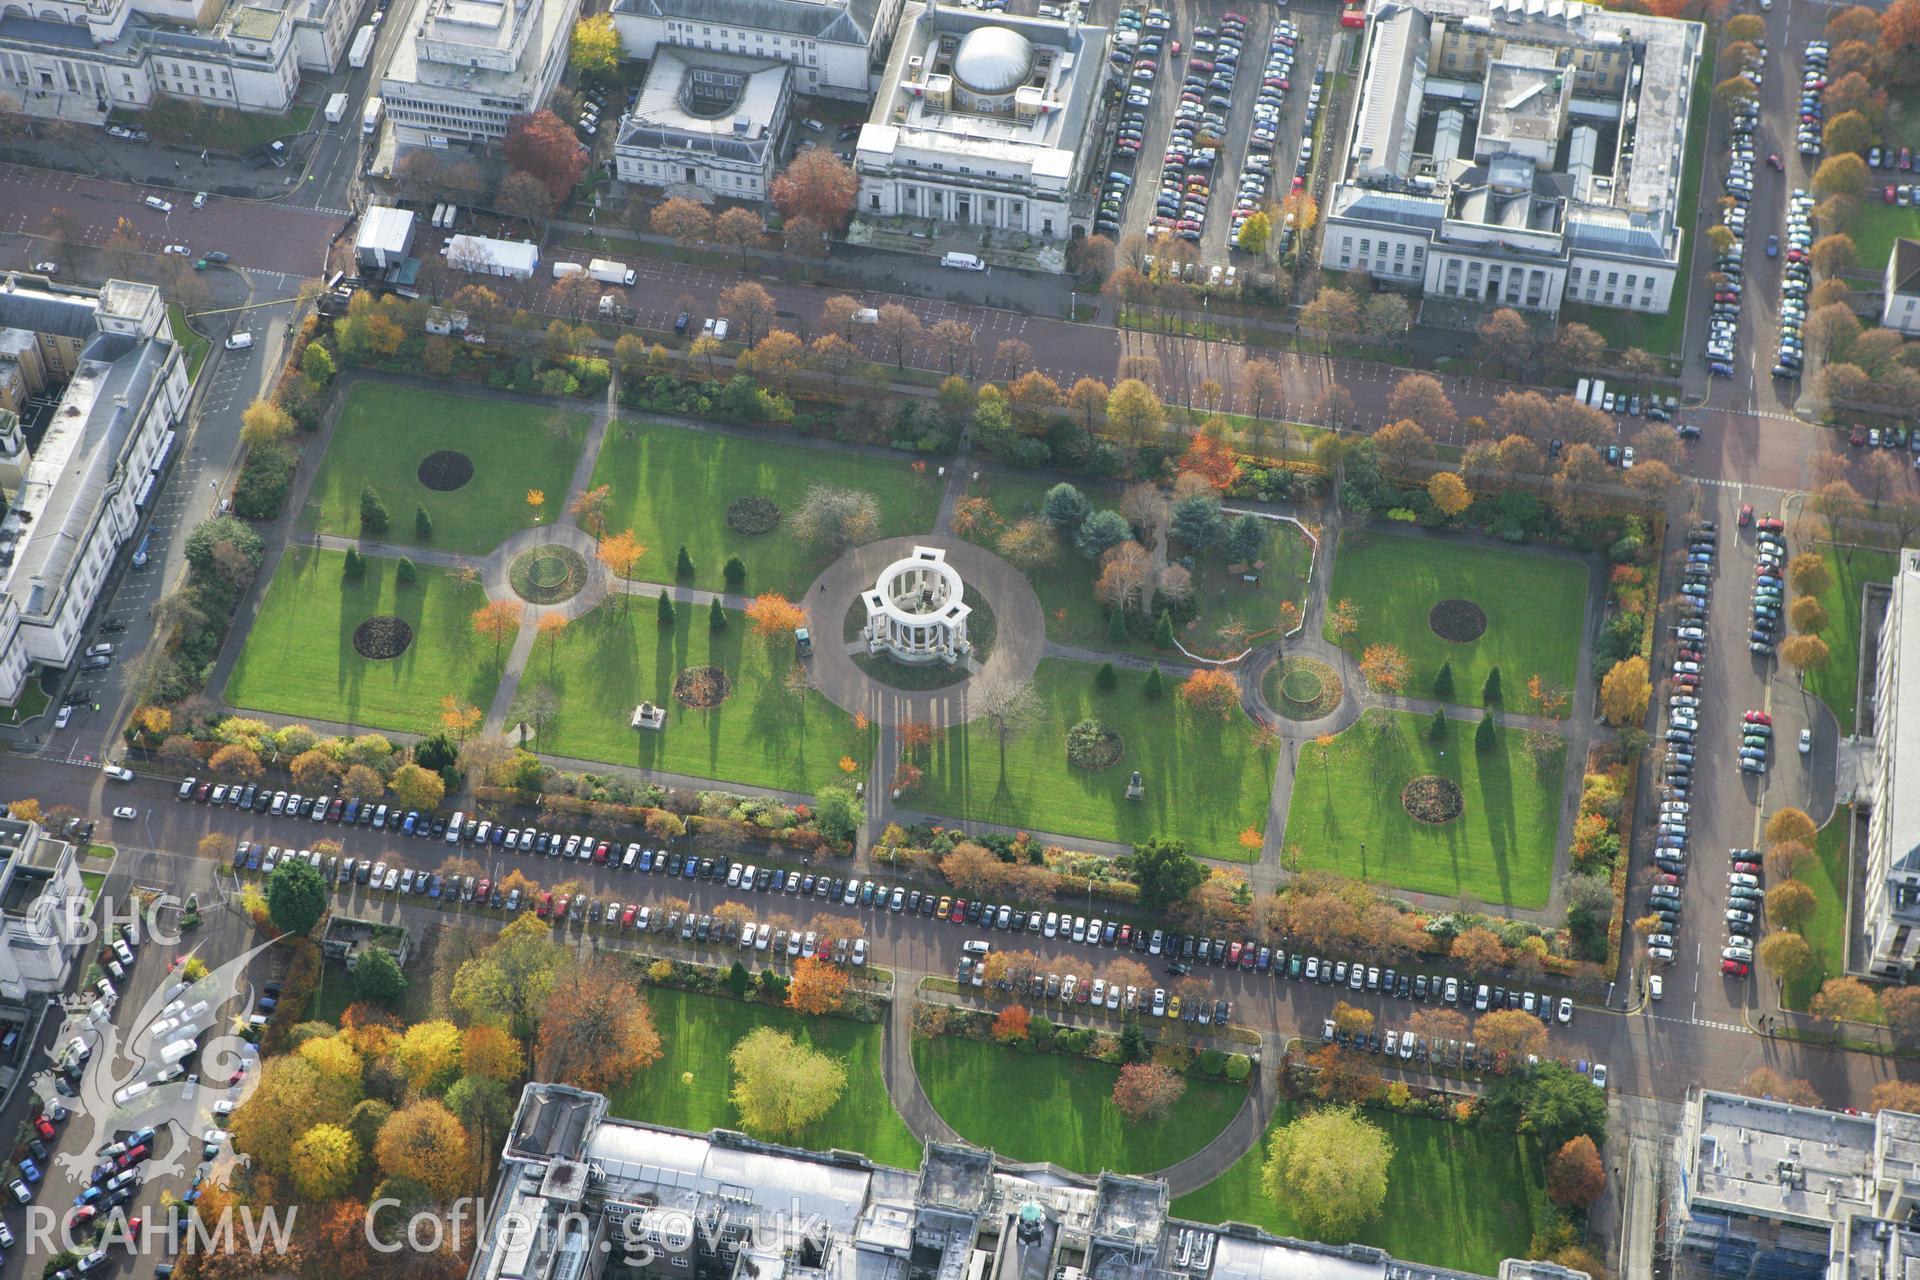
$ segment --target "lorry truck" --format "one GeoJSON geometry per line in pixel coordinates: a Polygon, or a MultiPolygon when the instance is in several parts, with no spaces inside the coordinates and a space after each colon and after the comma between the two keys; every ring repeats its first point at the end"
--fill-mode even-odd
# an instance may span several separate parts
{"type": "Polygon", "coordinates": [[[602,259],[593,259],[589,265],[589,272],[594,280],[602,283],[626,286],[631,286],[636,282],[637,272],[618,261],[602,259]]]}
{"type": "Polygon", "coordinates": [[[373,135],[378,129],[381,121],[383,110],[383,103],[381,97],[376,96],[368,98],[363,112],[362,131],[364,135],[373,135]]]}
{"type": "Polygon", "coordinates": [[[343,119],[349,106],[349,96],[345,93],[336,93],[329,98],[325,108],[325,118],[329,124],[339,124],[343,119]]]}
{"type": "Polygon", "coordinates": [[[367,65],[373,46],[377,30],[373,25],[365,25],[358,30],[351,44],[349,52],[349,64],[354,68],[361,68],[367,65]]]}

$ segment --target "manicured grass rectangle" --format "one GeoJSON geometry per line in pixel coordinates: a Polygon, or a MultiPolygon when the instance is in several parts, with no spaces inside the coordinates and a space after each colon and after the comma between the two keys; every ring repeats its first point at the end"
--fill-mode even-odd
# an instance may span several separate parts
{"type": "Polygon", "coordinates": [[[1445,700],[1471,706],[1481,706],[1483,685],[1493,667],[1501,669],[1503,706],[1528,711],[1527,681],[1536,672],[1562,692],[1573,690],[1589,582],[1588,572],[1580,562],[1558,556],[1483,547],[1443,537],[1418,538],[1351,530],[1340,537],[1330,600],[1350,599],[1359,609],[1359,629],[1344,640],[1328,634],[1357,658],[1370,643],[1395,644],[1411,661],[1412,677],[1405,691],[1410,696],[1435,697],[1434,681],[1444,663],[1452,663],[1453,694],[1445,700]],[[1433,630],[1429,615],[1435,605],[1447,599],[1466,599],[1486,613],[1486,629],[1478,639],[1461,643],[1444,640],[1433,630]]]}
{"type": "Polygon", "coordinates": [[[1845,924],[1849,886],[1849,833],[1852,809],[1840,805],[1820,829],[1815,844],[1815,860],[1801,877],[1813,892],[1816,905],[1802,932],[1815,960],[1806,973],[1783,989],[1783,1002],[1790,1008],[1805,1010],[1826,979],[1844,975],[1846,956],[1845,924]]]}
{"type": "Polygon", "coordinates": [[[208,355],[210,346],[209,341],[194,331],[189,324],[185,308],[178,303],[171,303],[168,307],[168,319],[173,338],[182,348],[188,364],[188,377],[190,382],[197,378],[198,374],[208,355]]]}
{"type": "Polygon", "coordinates": [[[642,421],[622,420],[611,426],[594,468],[592,486],[611,486],[605,517],[609,532],[631,528],[648,551],[633,569],[633,577],[654,582],[674,582],[678,549],[685,544],[696,567],[690,585],[720,591],[725,560],[737,554],[747,566],[746,592],[775,591],[796,597],[834,557],[796,540],[789,522],[813,484],[823,483],[872,493],[879,509],[875,538],[931,532],[940,500],[940,484],[931,467],[916,476],[910,458],[879,458],[838,449],[818,449],[642,421]],[[734,532],[726,522],[727,507],[737,498],[762,495],[779,503],[783,523],[770,533],[754,536],[734,532]]]}
{"type": "Polygon", "coordinates": [[[850,756],[863,768],[872,758],[873,730],[857,731],[851,717],[813,690],[790,691],[784,681],[794,662],[791,636],[761,640],[740,613],[729,613],[726,630],[711,632],[707,609],[682,606],[672,628],[659,626],[654,599],[634,597],[623,606],[618,596],[570,624],[550,654],[537,644],[519,683],[522,691],[550,684],[559,706],[542,731],[536,749],[557,754],[747,784],[806,791],[865,775],[842,771],[839,761],[850,756]],[[732,691],[716,709],[696,710],[674,699],[675,679],[682,670],[709,664],[725,670],[732,691]],[[658,731],[629,728],[632,710],[643,700],[668,707],[666,726],[658,731]]]}
{"type": "MultiPolygon", "coordinates": [[[[1199,610],[1193,624],[1179,629],[1179,640],[1196,652],[1225,654],[1274,638],[1283,602],[1305,603],[1313,545],[1297,528],[1281,522],[1265,521],[1267,535],[1258,582],[1250,585],[1227,572],[1224,554],[1217,551],[1200,557],[1193,569],[1194,591],[1199,610]],[[1234,628],[1230,636],[1222,636],[1222,628],[1234,628]]],[[[1177,651],[1155,649],[1148,636],[1132,633],[1117,642],[1109,633],[1108,612],[1094,592],[1101,566],[1064,545],[1056,563],[1028,575],[1046,615],[1048,637],[1057,642],[1117,652],[1180,659],[1177,651]]],[[[1022,476],[994,476],[972,487],[972,494],[987,497],[1005,524],[1039,514],[1046,492],[1056,482],[1022,476]]],[[[1081,485],[1082,491],[1097,509],[1118,509],[1120,492],[1108,487],[1081,485]]],[[[991,548],[994,538],[981,531],[972,539],[991,548]]]]}
{"type": "Polygon", "coordinates": [[[1830,659],[1826,667],[1807,673],[1805,687],[1826,703],[1838,719],[1843,735],[1854,733],[1858,665],[1862,642],[1862,588],[1870,582],[1890,583],[1898,567],[1898,556],[1890,552],[1827,546],[1821,548],[1833,578],[1827,590],[1818,596],[1829,617],[1828,626],[1819,633],[1829,646],[1830,659]]]}
{"type": "Polygon", "coordinates": [[[997,730],[983,719],[946,732],[932,747],[922,784],[902,800],[910,809],[1060,834],[1135,844],[1156,835],[1185,840],[1194,854],[1244,861],[1258,855],[1238,843],[1242,830],[1263,830],[1278,747],[1258,744],[1256,726],[1236,707],[1227,721],[1190,711],[1176,698],[1177,679],[1167,679],[1165,697],[1155,702],[1143,697],[1144,672],[1121,671],[1116,690],[1104,694],[1094,688],[1095,666],[1062,659],[1042,660],[1032,682],[1043,709],[1032,726],[1011,735],[1003,750],[997,730]],[[1125,754],[1115,765],[1094,772],[1069,764],[1065,753],[1068,728],[1089,716],[1121,735],[1125,754]],[[1147,794],[1137,801],[1125,798],[1130,774],[1136,769],[1142,774],[1147,794]]]}
{"type": "Polygon", "coordinates": [[[860,1151],[879,1163],[917,1169],[923,1150],[891,1105],[882,1073],[885,1031],[881,1026],[830,1018],[806,1018],[786,1010],[671,989],[649,988],[645,994],[663,1043],[663,1058],[610,1096],[610,1113],[617,1117],[697,1131],[739,1126],[739,1115],[728,1097],[731,1086],[730,1052],[737,1041],[759,1026],[771,1026],[841,1060],[847,1075],[846,1089],[835,1106],[816,1124],[788,1142],[819,1151],[833,1148],[860,1151]]]}
{"type": "MultiPolygon", "coordinates": [[[[1375,1110],[1364,1113],[1367,1119],[1385,1129],[1394,1145],[1386,1199],[1379,1216],[1356,1234],[1356,1241],[1388,1251],[1396,1258],[1485,1275],[1494,1275],[1505,1257],[1526,1257],[1536,1222],[1546,1211],[1541,1163],[1530,1139],[1488,1125],[1465,1127],[1429,1117],[1375,1110]]],[[[1297,1217],[1265,1196],[1260,1176],[1273,1131],[1295,1118],[1290,1104],[1282,1103],[1267,1134],[1218,1180],[1173,1202],[1174,1215],[1202,1222],[1245,1221],[1286,1237],[1305,1235],[1297,1217]]]]}
{"type": "Polygon", "coordinates": [[[572,472],[584,440],[587,415],[557,402],[551,407],[373,382],[360,382],[349,391],[301,517],[303,527],[347,537],[361,537],[360,498],[363,483],[372,482],[389,514],[390,528],[370,540],[481,554],[535,523],[536,511],[525,499],[536,488],[546,496],[538,521],[549,524],[566,511],[572,472]],[[471,478],[455,490],[437,491],[420,482],[421,461],[442,450],[463,453],[474,464],[471,478]],[[417,506],[424,506],[432,521],[432,537],[423,544],[414,531],[417,506]]]}
{"type": "Polygon", "coordinates": [[[1447,739],[1436,743],[1428,737],[1430,718],[1375,710],[1322,748],[1317,742],[1301,745],[1285,835],[1288,866],[1320,868],[1408,890],[1450,896],[1469,895],[1487,903],[1529,908],[1545,906],[1550,894],[1564,773],[1564,743],[1545,764],[1535,764],[1522,730],[1502,729],[1489,753],[1475,749],[1475,722],[1449,719],[1447,739]],[[1414,778],[1430,775],[1449,780],[1459,788],[1463,812],[1451,821],[1432,823],[1415,820],[1400,802],[1403,789],[1414,778]]]}
{"type": "Polygon", "coordinates": [[[1185,1095],[1162,1119],[1142,1124],[1128,1121],[1110,1101],[1119,1067],[1058,1055],[1033,1053],[953,1036],[913,1042],[914,1065],[930,1103],[964,1139],[1014,1161],[1048,1161],[1082,1173],[1145,1173],[1169,1166],[1202,1149],[1230,1123],[1248,1100],[1246,1086],[1190,1077],[1185,1095]]]}
{"type": "Polygon", "coordinates": [[[484,709],[495,694],[504,653],[474,635],[470,616],[487,601],[483,587],[459,583],[450,573],[431,566],[418,566],[415,584],[398,585],[395,561],[369,557],[363,579],[344,578],[344,553],[298,545],[287,547],[228,681],[224,698],[236,707],[374,728],[426,733],[439,729],[440,702],[449,692],[484,709]],[[353,647],[353,632],[363,621],[378,615],[396,615],[412,627],[413,641],[399,657],[387,660],[364,659],[353,647]]]}
{"type": "MultiPolygon", "coordinates": [[[[1893,180],[1882,179],[1877,172],[1872,174],[1858,211],[1847,233],[1856,245],[1855,271],[1870,272],[1877,281],[1882,276],[1896,239],[1920,236],[1920,208],[1885,204],[1881,189],[1893,180]]],[[[1901,180],[1911,180],[1911,174],[1901,174],[1901,180]]]]}

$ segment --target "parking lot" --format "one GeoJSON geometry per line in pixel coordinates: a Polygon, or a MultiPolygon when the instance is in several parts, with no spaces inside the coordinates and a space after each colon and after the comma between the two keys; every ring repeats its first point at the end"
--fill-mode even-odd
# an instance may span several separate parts
{"type": "Polygon", "coordinates": [[[1187,276],[1216,285],[1229,284],[1225,271],[1246,265],[1234,252],[1238,227],[1247,215],[1279,204],[1309,159],[1300,150],[1324,87],[1317,84],[1334,18],[1325,12],[1189,1],[1168,7],[1124,8],[1116,15],[1113,64],[1125,77],[1125,96],[1115,114],[1095,230],[1116,238],[1142,233],[1187,276]]]}

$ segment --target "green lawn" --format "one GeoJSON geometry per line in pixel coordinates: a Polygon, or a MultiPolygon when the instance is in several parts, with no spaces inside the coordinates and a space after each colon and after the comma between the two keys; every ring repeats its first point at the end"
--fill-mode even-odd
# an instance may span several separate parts
{"type": "Polygon", "coordinates": [[[189,382],[195,380],[210,350],[210,342],[191,328],[184,307],[177,303],[169,303],[168,308],[169,323],[174,339],[184,350],[188,364],[189,382]]]}
{"type": "Polygon", "coordinates": [[[921,786],[902,801],[914,810],[1075,836],[1132,844],[1157,835],[1185,840],[1196,855],[1245,861],[1258,854],[1237,843],[1243,829],[1263,830],[1277,750],[1256,745],[1254,725],[1237,707],[1226,721],[1188,711],[1175,696],[1177,681],[1168,679],[1166,695],[1157,703],[1143,698],[1144,673],[1122,670],[1113,693],[1094,689],[1095,666],[1063,659],[1045,659],[1032,680],[1043,709],[1033,726],[1014,734],[1002,749],[997,731],[983,719],[949,731],[934,743],[921,786]],[[1091,772],[1067,763],[1065,743],[1068,729],[1082,718],[1095,717],[1122,737],[1124,756],[1109,768],[1091,772]],[[1141,771],[1147,794],[1138,801],[1124,796],[1131,772],[1141,771]]]}
{"type": "Polygon", "coordinates": [[[875,497],[879,512],[875,538],[932,532],[940,499],[940,485],[930,472],[916,477],[908,459],[876,458],[833,449],[817,449],[625,419],[611,427],[595,465],[592,484],[611,486],[606,518],[608,530],[632,529],[647,550],[632,575],[646,581],[673,582],[678,550],[685,544],[696,568],[690,585],[716,590],[723,589],[723,567],[729,556],[738,555],[747,567],[747,592],[777,591],[794,598],[835,556],[796,541],[786,524],[813,484],[824,483],[866,491],[875,497]],[[735,532],[725,523],[728,504],[745,496],[766,496],[781,505],[783,524],[767,535],[751,536],[735,532]]]}
{"type": "Polygon", "coordinates": [[[671,989],[650,988],[646,995],[663,1041],[664,1057],[611,1095],[610,1112],[618,1117],[703,1132],[715,1127],[737,1127],[740,1119],[728,1096],[731,1083],[728,1057],[735,1042],[760,1025],[769,1025],[841,1060],[847,1075],[846,1089],[838,1103],[817,1124],[787,1141],[814,1150],[837,1148],[862,1152],[881,1164],[917,1169],[923,1150],[890,1103],[882,1074],[885,1032],[882,1026],[831,1018],[807,1018],[782,1009],[671,989]]]}
{"type": "Polygon", "coordinates": [[[1248,1097],[1246,1087],[1193,1077],[1183,1098],[1163,1119],[1141,1125],[1126,1120],[1110,1100],[1119,1068],[1089,1060],[1026,1052],[953,1036],[913,1042],[914,1067],[931,1104],[963,1138],[1013,1161],[1049,1161],[1080,1173],[1146,1173],[1170,1166],[1202,1149],[1233,1121],[1248,1097]]]}
{"type": "Polygon", "coordinates": [[[659,627],[654,601],[640,596],[623,607],[617,597],[572,623],[549,655],[537,644],[521,680],[521,693],[550,684],[559,706],[537,741],[540,751],[745,784],[809,791],[852,777],[862,778],[873,751],[873,730],[858,732],[849,716],[814,691],[790,692],[783,681],[793,661],[790,636],[769,642],[756,637],[742,615],[730,612],[728,628],[716,634],[709,629],[708,610],[682,606],[672,629],[659,627]],[[674,683],[681,670],[704,665],[720,666],[729,676],[732,692],[716,709],[699,711],[674,700],[674,683]],[[660,731],[631,729],[631,710],[643,700],[668,707],[666,726],[660,731]],[[838,764],[847,755],[860,762],[861,772],[849,775],[838,764]]]}
{"type": "Polygon", "coordinates": [[[571,474],[583,442],[587,416],[577,412],[377,383],[360,383],[350,391],[302,515],[303,527],[341,536],[360,537],[359,503],[363,484],[371,480],[390,515],[389,529],[371,540],[404,544],[420,544],[415,531],[416,506],[424,506],[432,520],[431,547],[480,554],[536,522],[526,494],[537,488],[546,496],[539,520],[550,524],[565,513],[571,474]],[[454,491],[438,492],[421,483],[417,471],[425,458],[444,449],[464,453],[473,463],[472,479],[454,491]]]}
{"type": "MultiPolygon", "coordinates": [[[[1883,180],[1876,172],[1870,179],[1859,209],[1847,233],[1854,242],[1857,250],[1854,271],[1871,273],[1877,281],[1882,276],[1896,238],[1920,236],[1920,208],[1885,204],[1880,191],[1892,178],[1883,180]]],[[[1911,174],[1901,174],[1902,179],[1909,179],[1911,174]]]]}
{"type": "Polygon", "coordinates": [[[1443,537],[1417,538],[1352,530],[1341,535],[1330,599],[1350,599],[1359,609],[1359,629],[1344,640],[1328,635],[1357,659],[1368,644],[1386,642],[1397,646],[1412,663],[1412,676],[1405,693],[1419,697],[1434,697],[1434,680],[1444,663],[1451,662],[1454,689],[1447,701],[1480,707],[1484,682],[1495,665],[1502,671],[1502,705],[1509,710],[1530,711],[1527,682],[1536,672],[1561,691],[1573,690],[1588,587],[1586,566],[1562,557],[1474,546],[1443,537]],[[1460,644],[1443,640],[1430,626],[1429,613],[1441,600],[1467,599],[1485,611],[1487,628],[1477,640],[1460,644]]]}
{"type": "Polygon", "coordinates": [[[1815,845],[1816,861],[1802,877],[1813,891],[1817,907],[1802,932],[1814,956],[1814,963],[1798,981],[1785,985],[1782,995],[1787,1007],[1804,1010],[1826,979],[1844,974],[1846,955],[1845,923],[1849,882],[1848,863],[1851,808],[1840,806],[1820,830],[1815,845]]]}
{"type": "MultiPolygon", "coordinates": [[[[1278,628],[1283,601],[1305,602],[1312,551],[1310,540],[1291,525],[1265,521],[1269,532],[1261,558],[1267,563],[1255,585],[1227,573],[1224,554],[1217,552],[1202,557],[1194,568],[1195,595],[1200,610],[1192,625],[1180,629],[1180,641],[1198,653],[1236,653],[1253,638],[1278,628]],[[1221,628],[1233,628],[1224,638],[1221,628]]],[[[1059,642],[1104,650],[1181,659],[1177,651],[1154,649],[1148,637],[1132,635],[1116,643],[1109,634],[1106,608],[1093,592],[1100,568],[1063,544],[1056,564],[1028,575],[1047,617],[1047,637],[1059,642]]],[[[974,487],[972,493],[989,498],[997,514],[1008,524],[1039,513],[1045,494],[1054,482],[1030,477],[994,475],[974,487]]],[[[1099,486],[1081,486],[1096,507],[1118,509],[1119,491],[1099,486]]],[[[993,539],[983,534],[972,539],[990,547],[993,539]]]]}
{"type": "Polygon", "coordinates": [[[107,876],[104,872],[83,870],[79,873],[91,901],[97,901],[104,886],[107,876]]]}
{"type": "Polygon", "coordinates": [[[365,576],[354,582],[343,577],[344,553],[297,545],[287,548],[228,681],[224,698],[235,707],[375,728],[425,733],[437,730],[441,698],[450,693],[485,709],[494,695],[504,654],[473,634],[470,615],[487,601],[482,586],[461,584],[439,568],[420,566],[415,584],[399,586],[393,561],[369,556],[365,576]],[[370,661],[354,651],[353,632],[368,617],[396,615],[413,627],[413,643],[396,659],[370,661]]]}
{"type": "Polygon", "coordinates": [[[1564,746],[1545,766],[1535,765],[1520,730],[1501,730],[1497,749],[1483,754],[1474,747],[1475,721],[1450,720],[1447,740],[1435,744],[1428,736],[1429,718],[1378,710],[1337,736],[1324,751],[1317,743],[1301,745],[1285,836],[1288,866],[1321,868],[1403,889],[1447,896],[1469,895],[1490,904],[1529,908],[1544,907],[1550,895],[1564,771],[1564,746]],[[1464,809],[1452,822],[1430,823],[1411,818],[1398,799],[1408,781],[1429,774],[1448,779],[1459,788],[1464,809]]]}
{"type": "Polygon", "coordinates": [[[30,674],[23,685],[16,704],[0,713],[0,723],[9,726],[21,725],[44,713],[50,704],[50,698],[37,673],[30,674]]]}
{"type": "Polygon", "coordinates": [[[1854,732],[1858,658],[1860,654],[1862,587],[1869,582],[1890,583],[1898,567],[1898,555],[1884,551],[1827,547],[1824,551],[1833,582],[1818,598],[1828,613],[1829,625],[1819,634],[1829,644],[1830,660],[1825,668],[1807,674],[1806,688],[1824,701],[1833,711],[1845,736],[1854,732]]]}
{"type": "MultiPolygon", "coordinates": [[[[1526,1257],[1535,1223],[1545,1218],[1544,1182],[1539,1159],[1530,1140],[1490,1125],[1463,1127],[1436,1119],[1377,1110],[1366,1117],[1386,1130],[1394,1145],[1386,1199],[1379,1216],[1355,1235],[1356,1240],[1407,1260],[1492,1276],[1506,1257],[1526,1257]]],[[[1237,1221],[1257,1225],[1282,1236],[1305,1235],[1297,1217],[1268,1198],[1260,1187],[1271,1132],[1294,1118],[1290,1105],[1283,1104],[1266,1136],[1218,1180],[1173,1202],[1174,1215],[1202,1222],[1237,1221]]]]}

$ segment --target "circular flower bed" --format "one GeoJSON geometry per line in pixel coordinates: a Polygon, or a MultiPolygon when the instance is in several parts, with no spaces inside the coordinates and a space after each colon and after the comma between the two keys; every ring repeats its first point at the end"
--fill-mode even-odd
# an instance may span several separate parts
{"type": "Polygon", "coordinates": [[[1263,690],[1269,707],[1278,715],[1297,722],[1317,720],[1331,713],[1343,700],[1343,688],[1337,672],[1328,664],[1312,657],[1297,656],[1280,659],[1269,668],[1263,682],[1263,690]]]}
{"type": "Polygon", "coordinates": [[[710,709],[719,705],[731,694],[731,681],[726,672],[717,666],[706,665],[686,669],[680,672],[674,681],[673,692],[675,699],[692,709],[710,709]]]}
{"type": "Polygon", "coordinates": [[[777,502],[762,496],[750,496],[737,499],[728,506],[725,517],[728,527],[739,534],[757,536],[771,532],[779,523],[781,512],[777,502]]]}
{"type": "Polygon", "coordinates": [[[559,603],[572,598],[585,586],[588,575],[588,564],[579,552],[563,545],[547,545],[531,549],[516,557],[509,568],[509,582],[516,594],[529,603],[544,605],[559,603]]]}
{"type": "Polygon", "coordinates": [[[1402,789],[1401,802],[1408,814],[1418,821],[1433,825],[1443,824],[1459,817],[1464,809],[1463,795],[1458,785],[1448,779],[1432,775],[1423,775],[1413,779],[1402,789]]]}
{"type": "Polygon", "coordinates": [[[1076,723],[1069,731],[1067,738],[1067,756],[1071,765],[1090,770],[1103,770],[1119,762],[1125,752],[1122,736],[1095,719],[1089,718],[1076,723]]]}
{"type": "Polygon", "coordinates": [[[370,660],[389,660],[397,657],[406,651],[413,641],[413,629],[405,620],[391,615],[377,615],[364,621],[356,627],[352,637],[353,648],[361,656],[370,660]]]}
{"type": "Polygon", "coordinates": [[[420,462],[416,477],[425,488],[440,492],[456,491],[469,483],[474,473],[474,463],[468,455],[455,450],[440,450],[429,455],[420,462]]]}
{"type": "Polygon", "coordinates": [[[1458,598],[1443,599],[1433,606],[1429,615],[1429,626],[1441,639],[1456,643],[1467,643],[1478,639],[1486,630],[1487,618],[1483,609],[1472,601],[1458,598]]]}

